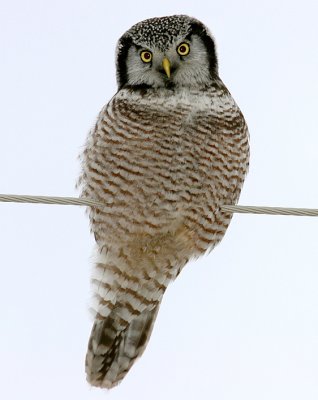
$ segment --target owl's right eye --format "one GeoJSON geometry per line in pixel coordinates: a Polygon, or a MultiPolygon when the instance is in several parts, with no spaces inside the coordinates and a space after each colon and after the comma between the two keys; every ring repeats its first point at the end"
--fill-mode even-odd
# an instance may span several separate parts
{"type": "Polygon", "coordinates": [[[152,61],[152,53],[149,51],[142,51],[140,54],[141,59],[144,63],[148,63],[152,61]]]}

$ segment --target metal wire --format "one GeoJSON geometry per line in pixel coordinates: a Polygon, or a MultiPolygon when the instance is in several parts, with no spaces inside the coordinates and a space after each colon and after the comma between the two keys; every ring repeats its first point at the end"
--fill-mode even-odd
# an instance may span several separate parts
{"type": "Polygon", "coordinates": [[[300,208],[286,208],[282,207],[252,206],[246,206],[236,205],[234,206],[222,206],[222,211],[237,213],[257,214],[276,215],[281,215],[285,216],[289,215],[296,216],[318,216],[318,209],[300,208]]]}
{"type": "Polygon", "coordinates": [[[33,203],[62,205],[66,205],[99,206],[103,206],[103,204],[92,200],[83,198],[67,197],[40,196],[20,195],[0,194],[0,202],[28,203],[33,203]]]}
{"type": "MultiPolygon", "coordinates": [[[[102,207],[104,204],[90,199],[84,198],[67,197],[45,196],[20,195],[4,194],[0,194],[0,202],[29,203],[33,203],[63,205],[99,206],[102,207]]],[[[275,215],[309,216],[318,216],[318,209],[298,208],[271,207],[231,205],[225,205],[220,208],[225,212],[236,213],[258,214],[275,215]]]]}

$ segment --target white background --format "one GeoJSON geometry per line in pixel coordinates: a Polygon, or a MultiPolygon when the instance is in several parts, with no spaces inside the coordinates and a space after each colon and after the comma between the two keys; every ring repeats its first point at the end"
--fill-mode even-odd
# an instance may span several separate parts
{"type": "MultiPolygon", "coordinates": [[[[0,208],[0,241],[1,245],[0,284],[0,398],[5,400],[70,399],[147,399],[288,400],[318,398],[318,251],[317,244],[318,220],[314,218],[236,215],[220,246],[208,256],[188,265],[166,294],[147,350],[118,388],[109,392],[90,388],[85,380],[84,360],[91,323],[87,309],[90,301],[90,255],[93,243],[84,209],[80,207],[2,204],[0,208]]],[[[0,193],[77,196],[74,186],[79,172],[78,155],[99,110],[116,91],[114,57],[116,41],[131,25],[145,18],[180,13],[192,15],[203,21],[212,31],[217,41],[221,76],[241,108],[249,125],[251,137],[251,167],[241,198],[240,204],[305,207],[318,207],[317,97],[318,87],[318,4],[316,0],[291,1],[211,0],[205,2],[182,0],[157,1],[55,0],[0,0],[0,193]]]]}

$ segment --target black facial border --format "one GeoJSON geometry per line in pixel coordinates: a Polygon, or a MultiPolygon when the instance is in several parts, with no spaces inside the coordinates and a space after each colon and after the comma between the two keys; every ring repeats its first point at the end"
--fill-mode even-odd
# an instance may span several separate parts
{"type": "Polygon", "coordinates": [[[210,67],[211,75],[212,77],[217,76],[218,72],[218,64],[216,52],[216,47],[213,39],[208,33],[204,25],[197,21],[190,23],[191,28],[189,33],[186,38],[190,40],[191,36],[196,35],[200,37],[204,44],[207,50],[208,55],[208,59],[210,67]]]}
{"type": "Polygon", "coordinates": [[[127,81],[127,67],[126,62],[128,54],[129,48],[131,47],[132,43],[132,39],[128,36],[123,36],[120,40],[118,44],[119,50],[117,56],[117,78],[119,89],[124,86],[127,81]]]}

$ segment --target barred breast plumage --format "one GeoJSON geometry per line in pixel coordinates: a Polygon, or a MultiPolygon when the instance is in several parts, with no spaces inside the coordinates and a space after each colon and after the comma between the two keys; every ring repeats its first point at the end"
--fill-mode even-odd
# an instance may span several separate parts
{"type": "MultiPolygon", "coordinates": [[[[241,112],[218,76],[211,74],[211,81],[188,85],[178,84],[178,74],[173,82],[166,71],[158,71],[164,76],[162,85],[155,83],[151,85],[139,83],[133,84],[129,81],[129,66],[120,66],[120,53],[125,47],[122,40],[119,45],[118,68],[125,68],[126,81],[122,84],[123,71],[119,71],[119,91],[100,113],[96,124],[90,134],[82,157],[83,169],[81,178],[82,196],[104,203],[104,207],[92,207],[89,212],[91,228],[96,240],[96,264],[92,280],[94,289],[94,322],[86,359],[87,378],[92,385],[110,388],[118,384],[128,371],[135,359],[141,355],[148,341],[163,294],[170,281],[174,279],[190,258],[197,257],[215,246],[222,239],[232,216],[221,211],[221,205],[237,203],[247,169],[249,152],[247,127],[241,112]]],[[[195,53],[195,40],[201,35],[195,33],[191,42],[195,53]]],[[[198,22],[188,17],[182,17],[193,24],[198,22]]],[[[124,57],[129,58],[130,46],[124,57]]],[[[163,49],[164,57],[168,49],[163,49]]],[[[156,21],[149,24],[156,25],[156,21]]]]}

